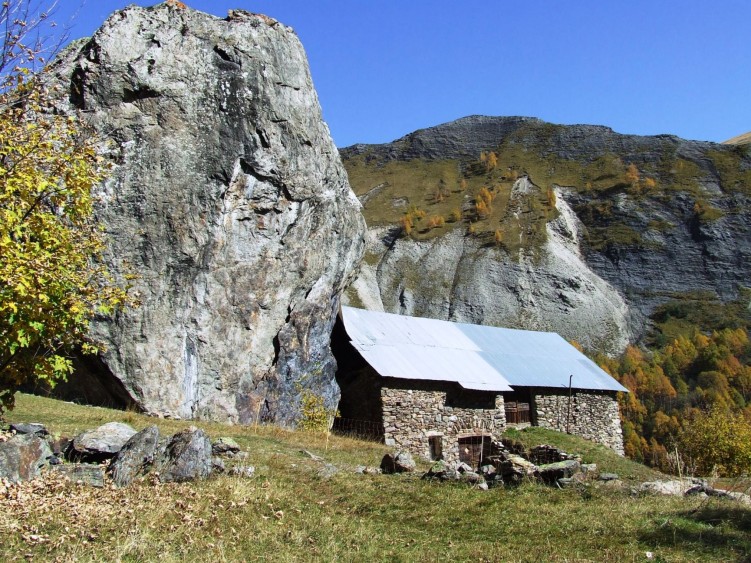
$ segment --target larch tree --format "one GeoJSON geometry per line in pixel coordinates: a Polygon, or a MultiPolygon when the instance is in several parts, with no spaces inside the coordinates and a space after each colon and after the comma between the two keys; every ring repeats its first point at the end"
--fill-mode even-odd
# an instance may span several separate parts
{"type": "Polygon", "coordinates": [[[79,119],[53,111],[53,101],[59,93],[45,79],[44,67],[49,47],[43,32],[50,29],[48,8],[54,8],[54,2],[34,3],[30,0],[8,0],[0,5],[0,30],[4,30],[2,52],[0,56],[0,413],[13,407],[15,392],[24,383],[38,381],[52,385],[72,373],[74,353],[96,353],[100,346],[89,337],[89,325],[95,314],[108,314],[126,302],[127,296],[99,260],[105,246],[104,234],[92,217],[93,207],[92,187],[103,179],[107,166],[95,150],[99,141],[79,119]]]}

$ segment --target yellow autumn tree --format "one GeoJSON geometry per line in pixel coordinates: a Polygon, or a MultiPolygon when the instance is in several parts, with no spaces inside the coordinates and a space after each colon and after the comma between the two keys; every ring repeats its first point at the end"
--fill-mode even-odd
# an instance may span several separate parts
{"type": "Polygon", "coordinates": [[[624,177],[626,182],[632,185],[638,184],[640,178],[640,174],[638,169],[635,164],[631,163],[627,167],[624,177]]]}
{"type": "Polygon", "coordinates": [[[501,246],[503,242],[504,238],[502,229],[496,229],[494,235],[494,241],[496,245],[497,246],[501,246]]]}
{"type": "Polygon", "coordinates": [[[0,72],[0,412],[13,407],[15,391],[24,383],[36,380],[52,385],[72,373],[72,354],[77,351],[96,353],[99,345],[89,337],[89,325],[95,314],[108,314],[125,302],[127,293],[116,285],[105,267],[98,260],[105,246],[103,233],[92,218],[92,187],[103,179],[107,168],[95,150],[96,137],[75,117],[67,117],[53,111],[51,105],[54,94],[34,67],[42,56],[40,44],[34,40],[46,15],[37,20],[22,19],[32,13],[26,0],[10,0],[0,6],[0,26],[5,32],[0,72]]]}
{"type": "Polygon", "coordinates": [[[498,161],[497,154],[494,152],[488,152],[485,163],[486,169],[489,172],[497,167],[498,161]]]}

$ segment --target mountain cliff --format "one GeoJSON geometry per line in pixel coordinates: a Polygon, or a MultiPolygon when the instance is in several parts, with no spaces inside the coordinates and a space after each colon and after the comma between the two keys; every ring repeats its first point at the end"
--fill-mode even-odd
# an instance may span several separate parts
{"type": "Polygon", "coordinates": [[[352,185],[362,203],[369,228],[368,248],[361,274],[346,295],[350,302],[397,312],[468,322],[555,331],[592,349],[613,353],[651,333],[653,316],[670,303],[749,303],[744,290],[751,273],[751,152],[748,147],[684,140],[667,135],[649,137],[618,134],[602,126],[558,126],[531,118],[474,116],[415,132],[386,145],[355,145],[341,151],[352,185]]]}
{"type": "Polygon", "coordinates": [[[85,115],[96,133],[107,140],[101,154],[113,164],[108,180],[98,188],[97,215],[110,240],[105,260],[118,277],[134,274],[133,291],[141,305],[95,322],[92,334],[107,346],[99,361],[81,363],[67,394],[85,398],[97,395],[114,402],[134,402],[145,410],[175,416],[249,422],[260,420],[292,423],[299,415],[300,394],[306,389],[324,397],[327,406],[336,407],[338,395],[329,340],[342,289],[349,283],[363,250],[364,221],[321,112],[302,46],[292,29],[266,17],[236,10],[223,20],[173,3],[147,8],[132,6],[113,14],[91,39],[76,42],[57,61],[54,72],[68,94],[63,109],[85,115]]]}

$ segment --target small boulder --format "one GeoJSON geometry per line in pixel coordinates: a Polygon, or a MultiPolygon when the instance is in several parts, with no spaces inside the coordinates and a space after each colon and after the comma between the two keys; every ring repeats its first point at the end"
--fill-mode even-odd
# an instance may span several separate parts
{"type": "Polygon", "coordinates": [[[59,464],[51,468],[51,471],[63,475],[72,482],[79,483],[99,488],[104,487],[104,482],[105,470],[103,466],[91,464],[82,464],[75,463],[71,464],[59,464]]]}
{"type": "Polygon", "coordinates": [[[471,471],[465,471],[460,473],[460,477],[459,478],[461,482],[472,484],[477,484],[485,482],[484,478],[479,474],[475,472],[471,471]]]}
{"type": "Polygon", "coordinates": [[[670,496],[682,496],[694,487],[695,483],[683,480],[663,480],[663,481],[644,482],[638,487],[637,491],[670,496]]]}
{"type": "Polygon", "coordinates": [[[133,428],[126,424],[115,422],[110,422],[95,429],[84,432],[75,437],[68,451],[68,456],[71,461],[100,462],[112,458],[136,432],[133,428]]]}
{"type": "Polygon", "coordinates": [[[49,433],[44,425],[40,423],[11,423],[9,429],[17,434],[32,435],[42,438],[48,436],[49,433]]]}
{"type": "Polygon", "coordinates": [[[388,474],[393,473],[414,472],[416,465],[410,453],[406,451],[401,451],[395,454],[387,454],[382,458],[381,466],[382,472],[388,474]]]}
{"type": "Polygon", "coordinates": [[[116,485],[121,487],[129,485],[136,478],[147,473],[151,468],[158,456],[159,432],[157,426],[153,425],[135,434],[126,442],[115,456],[110,464],[109,469],[112,479],[116,485]]]}
{"type": "Polygon", "coordinates": [[[17,482],[32,479],[39,476],[42,468],[48,465],[48,459],[53,455],[46,441],[32,434],[19,434],[10,437],[7,441],[0,442],[0,479],[5,479],[11,482],[17,482]]]}
{"type": "Polygon", "coordinates": [[[473,468],[469,465],[468,464],[463,462],[460,462],[456,464],[455,468],[457,472],[462,473],[469,472],[473,472],[473,468]]]}
{"type": "Polygon", "coordinates": [[[211,443],[207,435],[202,430],[191,427],[172,436],[165,450],[165,460],[160,472],[161,480],[167,482],[180,482],[206,478],[211,473],[212,465],[212,452],[211,443]]]}
{"type": "Polygon", "coordinates": [[[221,437],[212,443],[212,454],[216,456],[221,455],[231,456],[240,452],[240,447],[234,439],[227,437],[221,437]]]}
{"type": "Polygon", "coordinates": [[[598,471],[598,466],[594,462],[590,464],[581,464],[580,468],[582,473],[586,475],[591,478],[597,475],[598,471]]]}
{"type": "Polygon", "coordinates": [[[580,472],[580,463],[575,460],[567,460],[538,466],[538,472],[541,479],[548,484],[555,484],[560,478],[569,478],[580,472]]]}
{"type": "Polygon", "coordinates": [[[329,479],[339,472],[339,470],[334,464],[326,463],[318,470],[317,474],[320,478],[325,479],[329,479]]]}
{"type": "Polygon", "coordinates": [[[441,481],[458,479],[459,475],[453,467],[443,460],[439,460],[434,462],[427,472],[423,475],[423,479],[437,479],[441,481]]]}

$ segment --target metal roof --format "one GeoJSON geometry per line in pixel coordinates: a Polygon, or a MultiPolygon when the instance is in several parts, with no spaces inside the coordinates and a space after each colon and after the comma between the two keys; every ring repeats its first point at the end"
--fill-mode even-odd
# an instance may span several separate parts
{"type": "Polygon", "coordinates": [[[495,391],[512,391],[513,386],[536,387],[569,387],[569,376],[573,375],[572,388],[579,389],[614,391],[628,391],[624,387],[556,333],[520,330],[460,323],[371,311],[342,306],[343,322],[352,344],[372,367],[383,377],[455,382],[468,389],[495,391]]]}

